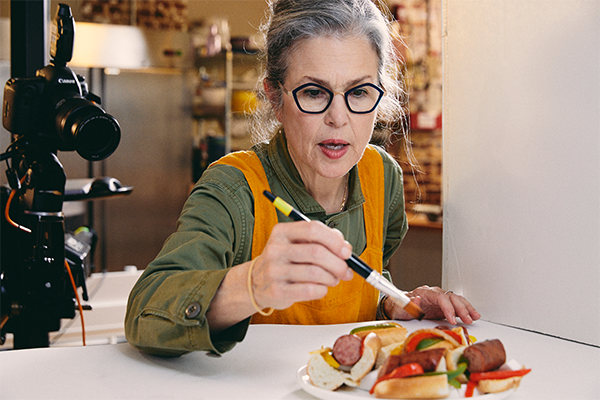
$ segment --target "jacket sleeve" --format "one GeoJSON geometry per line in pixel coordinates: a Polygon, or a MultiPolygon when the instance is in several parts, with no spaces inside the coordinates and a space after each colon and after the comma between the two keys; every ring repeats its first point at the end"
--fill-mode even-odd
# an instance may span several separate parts
{"type": "Polygon", "coordinates": [[[216,335],[211,335],[205,315],[218,288],[230,267],[250,259],[253,218],[252,195],[241,172],[229,166],[218,166],[209,169],[194,188],[184,207],[177,224],[177,231],[168,238],[156,259],[150,263],[133,288],[129,296],[125,321],[125,334],[129,343],[146,352],[160,355],[175,356],[199,350],[221,353],[228,351],[244,338],[249,322],[249,318],[216,335]]]}

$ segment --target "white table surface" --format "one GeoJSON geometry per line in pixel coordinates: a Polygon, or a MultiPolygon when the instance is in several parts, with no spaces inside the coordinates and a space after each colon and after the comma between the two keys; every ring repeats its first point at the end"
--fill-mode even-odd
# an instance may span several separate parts
{"type": "MultiPolygon", "coordinates": [[[[126,343],[91,346],[1,351],[0,356],[0,399],[282,399],[315,399],[303,390],[296,380],[297,370],[306,364],[310,351],[333,344],[336,338],[359,324],[304,326],[252,325],[245,340],[228,353],[220,357],[208,356],[202,351],[175,358],[161,358],[142,353],[126,343]]],[[[509,399],[600,399],[600,349],[595,347],[478,320],[468,331],[479,340],[498,338],[504,343],[508,358],[514,358],[533,370],[523,380],[518,390],[509,399]]],[[[410,331],[438,325],[432,321],[410,321],[401,323],[410,331]]]]}

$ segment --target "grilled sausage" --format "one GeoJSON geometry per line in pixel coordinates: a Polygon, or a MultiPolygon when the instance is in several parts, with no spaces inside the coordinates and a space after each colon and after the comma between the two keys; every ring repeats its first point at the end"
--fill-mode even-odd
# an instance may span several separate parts
{"type": "Polygon", "coordinates": [[[412,363],[416,363],[420,364],[425,372],[435,371],[446,350],[443,348],[436,348],[434,349],[419,351],[397,355],[390,355],[382,365],[378,372],[378,378],[380,378],[391,372],[396,368],[402,365],[412,363]]]}
{"type": "Polygon", "coordinates": [[[463,355],[468,363],[468,370],[471,372],[483,372],[495,370],[505,363],[506,359],[506,355],[504,347],[500,340],[496,339],[488,340],[468,346],[464,351],[463,355]]]}
{"type": "Polygon", "coordinates": [[[356,335],[347,334],[339,337],[335,342],[332,351],[334,358],[342,365],[347,366],[351,366],[358,362],[362,354],[362,340],[356,335]]]}

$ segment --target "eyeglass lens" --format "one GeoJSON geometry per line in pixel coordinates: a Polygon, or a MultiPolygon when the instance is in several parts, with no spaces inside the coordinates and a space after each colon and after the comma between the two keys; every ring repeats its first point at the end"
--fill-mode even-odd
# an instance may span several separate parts
{"type": "MultiPolygon", "coordinates": [[[[300,110],[304,112],[315,113],[324,112],[331,103],[334,93],[328,89],[320,85],[310,83],[301,86],[293,91],[294,97],[300,110]]],[[[357,113],[366,113],[370,112],[375,108],[383,94],[382,90],[371,83],[367,83],[354,87],[344,93],[346,103],[350,111],[357,113]]]]}

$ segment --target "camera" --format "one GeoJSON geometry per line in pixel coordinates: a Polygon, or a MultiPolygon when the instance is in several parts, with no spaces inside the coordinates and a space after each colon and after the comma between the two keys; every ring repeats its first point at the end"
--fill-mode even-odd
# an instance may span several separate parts
{"type": "MultiPolygon", "coordinates": [[[[75,151],[88,161],[98,161],[109,157],[119,145],[121,134],[118,122],[100,107],[100,98],[89,92],[85,79],[66,67],[73,55],[75,24],[69,5],[60,4],[53,23],[50,51],[50,64],[36,71],[35,77],[13,78],[5,83],[2,114],[3,125],[12,135],[12,141],[6,152],[0,155],[0,161],[6,160],[8,167],[6,171],[9,186],[0,186],[0,208],[4,211],[0,223],[0,322],[0,345],[4,342],[7,333],[12,333],[14,348],[49,347],[49,333],[60,330],[61,319],[75,317],[77,288],[82,287],[84,301],[87,300],[86,278],[92,269],[91,258],[96,239],[93,228],[74,235],[65,232],[65,217],[62,211],[63,202],[76,200],[69,193],[64,169],[57,156],[57,151],[75,151]]],[[[128,194],[132,189],[104,183],[113,183],[113,178],[104,177],[90,184],[90,188],[76,191],[77,200],[85,200],[117,194],[128,194]]]]}
{"type": "Polygon", "coordinates": [[[83,158],[92,161],[103,160],[112,154],[118,146],[121,136],[119,124],[115,118],[105,112],[100,106],[100,98],[89,92],[87,83],[83,77],[74,73],[66,64],[71,60],[74,46],[75,25],[69,5],[60,4],[52,26],[51,63],[36,72],[36,77],[14,78],[7,81],[4,89],[3,112],[3,126],[17,138],[24,138],[27,142],[50,149],[65,151],[75,151],[83,158]]]}

